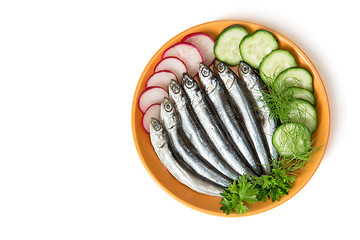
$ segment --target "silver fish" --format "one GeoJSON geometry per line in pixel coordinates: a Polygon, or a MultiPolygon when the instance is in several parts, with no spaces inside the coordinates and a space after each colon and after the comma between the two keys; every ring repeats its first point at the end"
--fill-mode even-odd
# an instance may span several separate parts
{"type": "Polygon", "coordinates": [[[245,133],[235,112],[226,91],[225,87],[219,81],[216,77],[211,69],[207,66],[201,63],[200,62],[199,73],[199,78],[202,85],[206,93],[219,116],[220,121],[224,125],[224,129],[232,140],[242,156],[243,156],[245,160],[251,167],[253,171],[259,175],[261,175],[261,168],[256,154],[253,150],[253,148],[245,133]]]}
{"type": "Polygon", "coordinates": [[[225,175],[232,179],[238,179],[239,174],[230,167],[222,158],[215,147],[212,144],[201,125],[198,121],[192,110],[184,91],[180,84],[176,80],[171,80],[169,87],[169,98],[173,101],[177,111],[181,120],[181,126],[186,136],[192,144],[202,157],[219,171],[225,175]]]}
{"type": "Polygon", "coordinates": [[[213,144],[217,149],[220,153],[223,158],[231,167],[241,175],[245,174],[250,175],[255,175],[246,165],[242,160],[241,157],[233,146],[231,142],[227,139],[226,134],[221,128],[219,123],[217,119],[216,113],[211,108],[209,103],[201,88],[200,87],[193,78],[192,78],[187,74],[183,74],[183,81],[184,89],[190,101],[190,103],[199,121],[205,130],[213,144]]]}
{"type": "Polygon", "coordinates": [[[248,91],[245,85],[239,78],[227,65],[215,59],[214,64],[214,68],[216,73],[226,88],[232,100],[233,105],[235,109],[240,116],[241,117],[242,125],[248,136],[252,142],[261,164],[262,169],[264,174],[269,174],[271,170],[269,159],[269,154],[266,146],[266,142],[263,135],[258,118],[255,115],[251,100],[249,97],[248,91]]]}
{"type": "Polygon", "coordinates": [[[205,180],[193,173],[190,169],[183,165],[179,163],[175,157],[171,148],[171,143],[168,138],[166,131],[158,120],[152,117],[150,127],[150,136],[151,142],[158,157],[162,163],[167,169],[178,181],[187,186],[193,190],[200,193],[213,196],[220,196],[220,194],[223,190],[223,188],[217,185],[205,180]]]}
{"type": "Polygon", "coordinates": [[[174,151],[176,156],[180,158],[192,169],[199,175],[213,182],[222,186],[228,186],[231,182],[231,180],[222,174],[204,160],[197,151],[186,138],[180,127],[180,119],[172,103],[166,96],[161,104],[160,117],[164,127],[168,131],[169,138],[172,143],[174,147],[174,151]]]}
{"type": "Polygon", "coordinates": [[[245,62],[241,61],[239,65],[239,75],[240,79],[244,82],[248,89],[251,95],[253,96],[254,104],[256,106],[259,119],[260,119],[260,123],[262,127],[269,150],[272,160],[277,160],[279,156],[275,148],[272,143],[272,135],[276,128],[276,124],[273,118],[272,118],[270,110],[264,100],[263,92],[266,88],[264,83],[259,76],[254,70],[254,69],[245,62]]]}

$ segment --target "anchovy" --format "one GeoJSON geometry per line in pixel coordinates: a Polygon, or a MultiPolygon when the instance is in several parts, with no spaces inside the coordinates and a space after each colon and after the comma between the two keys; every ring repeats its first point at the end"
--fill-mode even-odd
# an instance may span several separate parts
{"type": "Polygon", "coordinates": [[[233,141],[238,150],[245,160],[251,167],[253,171],[259,175],[261,175],[261,168],[256,154],[242,127],[233,107],[230,102],[229,96],[228,96],[225,88],[222,84],[216,77],[211,69],[207,66],[201,63],[200,62],[199,73],[199,78],[202,85],[204,89],[206,94],[210,100],[214,108],[218,114],[220,120],[224,126],[224,130],[228,133],[229,136],[233,141]]]}
{"type": "Polygon", "coordinates": [[[185,92],[190,100],[190,104],[196,115],[199,121],[205,130],[208,135],[214,146],[216,146],[221,155],[231,167],[241,175],[245,174],[250,175],[255,175],[246,165],[242,160],[241,157],[231,143],[227,138],[225,132],[221,128],[214,111],[210,107],[208,100],[204,94],[202,90],[193,78],[191,78],[188,74],[184,74],[182,80],[185,92]]]}
{"type": "Polygon", "coordinates": [[[231,180],[222,174],[204,160],[197,151],[186,138],[180,127],[180,120],[173,104],[169,99],[165,97],[161,104],[160,117],[164,127],[168,131],[169,138],[173,145],[175,154],[180,158],[192,169],[198,174],[203,177],[213,182],[222,186],[228,186],[231,182],[231,180]]]}
{"type": "Polygon", "coordinates": [[[171,149],[171,143],[168,138],[167,134],[161,123],[156,119],[152,117],[150,125],[150,136],[151,142],[158,157],[162,163],[167,169],[178,181],[187,186],[193,190],[200,193],[213,196],[220,196],[220,193],[223,192],[223,188],[217,185],[205,180],[198,176],[193,173],[190,169],[183,165],[178,162],[171,149]]]}
{"type": "Polygon", "coordinates": [[[265,102],[263,92],[265,91],[266,87],[264,83],[259,76],[250,65],[245,62],[241,61],[239,65],[239,75],[240,79],[244,82],[248,89],[251,96],[253,96],[254,104],[256,106],[259,119],[260,119],[260,123],[262,127],[269,150],[272,160],[275,161],[278,159],[279,155],[272,143],[272,135],[276,128],[276,124],[274,119],[272,118],[270,110],[265,102]]]}
{"type": "Polygon", "coordinates": [[[181,120],[181,127],[186,136],[192,144],[202,157],[219,171],[225,175],[232,179],[238,179],[239,174],[230,167],[221,156],[216,149],[212,144],[201,125],[198,121],[192,110],[188,100],[181,85],[175,80],[171,80],[169,87],[169,94],[170,98],[173,102],[181,120]]]}
{"type": "Polygon", "coordinates": [[[215,71],[219,78],[222,82],[227,90],[232,100],[233,105],[235,109],[241,118],[243,127],[252,142],[261,164],[262,169],[264,174],[270,174],[271,168],[269,161],[269,155],[259,121],[255,115],[253,107],[251,104],[251,100],[249,97],[248,91],[245,85],[233,71],[225,64],[215,59],[214,63],[214,67],[215,71]]]}

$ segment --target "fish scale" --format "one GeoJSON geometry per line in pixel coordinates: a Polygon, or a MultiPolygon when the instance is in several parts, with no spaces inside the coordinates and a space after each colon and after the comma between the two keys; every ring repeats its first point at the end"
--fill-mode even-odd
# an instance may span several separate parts
{"type": "Polygon", "coordinates": [[[230,102],[229,96],[227,95],[226,90],[219,80],[216,77],[211,69],[207,66],[203,64],[200,64],[199,73],[199,78],[205,92],[219,116],[219,119],[224,127],[224,129],[228,135],[232,140],[235,146],[244,159],[256,174],[261,175],[261,168],[257,156],[252,147],[250,142],[247,137],[233,108],[230,102]]]}
{"type": "Polygon", "coordinates": [[[186,136],[192,144],[202,157],[219,171],[225,175],[232,179],[238,179],[239,175],[236,171],[231,168],[221,156],[220,154],[213,145],[202,127],[198,121],[192,110],[184,91],[180,84],[174,80],[171,80],[169,87],[169,96],[173,102],[181,120],[181,127],[186,136]]]}
{"type": "Polygon", "coordinates": [[[209,138],[221,155],[230,166],[241,175],[245,174],[250,175],[255,175],[252,170],[248,168],[237,151],[233,146],[220,126],[216,114],[211,107],[208,102],[205,95],[200,87],[193,78],[191,78],[188,74],[184,74],[183,79],[183,87],[190,101],[190,104],[197,117],[197,118],[209,137],[209,138]]]}
{"type": "Polygon", "coordinates": [[[241,122],[243,127],[251,141],[258,156],[264,174],[269,174],[271,170],[269,159],[270,157],[267,148],[267,144],[264,138],[262,130],[260,126],[259,119],[255,115],[250,96],[247,88],[243,82],[239,78],[227,65],[222,62],[215,60],[214,65],[215,72],[226,88],[229,95],[231,97],[234,108],[241,118],[241,122]]]}
{"type": "Polygon", "coordinates": [[[231,179],[225,176],[218,171],[212,166],[205,161],[192,145],[185,137],[180,127],[180,120],[173,104],[166,96],[161,104],[160,117],[163,124],[174,147],[174,151],[176,156],[180,158],[195,172],[199,175],[213,182],[222,186],[227,186],[231,183],[231,179]]]}
{"type": "Polygon", "coordinates": [[[173,147],[163,126],[157,119],[153,118],[152,117],[150,125],[150,136],[151,142],[157,155],[159,159],[169,172],[173,176],[180,182],[195,191],[204,194],[214,196],[220,196],[220,194],[224,189],[220,186],[212,183],[203,179],[197,175],[193,173],[191,169],[179,163],[179,159],[175,157],[172,149],[173,147]]]}

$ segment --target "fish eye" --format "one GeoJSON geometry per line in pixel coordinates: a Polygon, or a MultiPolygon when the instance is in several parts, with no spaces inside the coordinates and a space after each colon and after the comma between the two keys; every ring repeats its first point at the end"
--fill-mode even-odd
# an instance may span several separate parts
{"type": "Polygon", "coordinates": [[[157,121],[154,125],[154,130],[159,131],[161,128],[161,126],[157,121]]]}
{"type": "Polygon", "coordinates": [[[210,73],[209,69],[205,68],[202,70],[202,74],[204,77],[208,77],[210,74],[210,73]]]}
{"type": "Polygon", "coordinates": [[[246,74],[249,72],[250,68],[248,66],[244,65],[242,69],[242,72],[246,74]]]}
{"type": "Polygon", "coordinates": [[[186,78],[185,85],[186,87],[191,88],[195,85],[194,84],[193,80],[188,78],[187,80],[186,78]]]}
{"type": "Polygon", "coordinates": [[[159,131],[161,129],[161,125],[156,119],[152,119],[152,123],[154,130],[159,131]]]}
{"type": "Polygon", "coordinates": [[[172,111],[173,108],[171,103],[167,102],[169,103],[167,103],[164,105],[164,109],[168,112],[172,111]]]}
{"type": "Polygon", "coordinates": [[[173,85],[172,87],[172,91],[176,94],[180,92],[180,86],[176,84],[177,85],[173,85]]]}
{"type": "Polygon", "coordinates": [[[225,67],[223,63],[219,64],[217,68],[219,72],[224,72],[225,71],[225,67]]]}

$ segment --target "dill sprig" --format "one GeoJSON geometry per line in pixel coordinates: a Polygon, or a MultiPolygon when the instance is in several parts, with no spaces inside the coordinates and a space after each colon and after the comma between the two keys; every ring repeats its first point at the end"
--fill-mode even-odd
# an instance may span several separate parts
{"type": "Polygon", "coordinates": [[[294,100],[289,94],[284,94],[284,91],[279,91],[274,87],[273,83],[269,83],[269,85],[267,85],[267,89],[260,90],[262,91],[262,97],[260,100],[264,102],[264,104],[270,111],[270,115],[275,121],[276,122],[280,121],[283,122],[287,122],[289,119],[289,113],[292,109],[292,107],[290,103],[294,100]]]}
{"type": "Polygon", "coordinates": [[[307,162],[312,161],[312,156],[316,153],[321,149],[321,146],[315,146],[315,139],[312,143],[311,147],[306,151],[302,153],[295,153],[294,155],[287,157],[280,157],[278,161],[274,162],[273,161],[274,166],[284,170],[288,176],[296,176],[298,173],[298,171],[304,169],[305,166],[307,162]]]}

